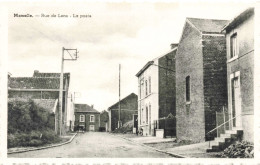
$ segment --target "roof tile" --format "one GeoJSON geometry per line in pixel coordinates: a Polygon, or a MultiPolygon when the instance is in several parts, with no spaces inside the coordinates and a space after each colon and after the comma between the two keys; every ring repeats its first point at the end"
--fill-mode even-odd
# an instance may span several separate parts
{"type": "Polygon", "coordinates": [[[222,28],[227,24],[228,24],[229,21],[227,20],[222,20],[208,19],[192,18],[187,18],[199,31],[203,33],[203,32],[208,33],[221,33],[222,28]]]}
{"type": "MultiPolygon", "coordinates": [[[[8,87],[12,89],[59,89],[60,78],[52,78],[34,77],[10,77],[8,80],[8,87]]],[[[64,82],[64,88],[65,86],[65,80],[64,82]]]]}
{"type": "Polygon", "coordinates": [[[74,111],[77,112],[88,112],[99,113],[101,113],[90,106],[86,104],[74,104],[74,109],[75,107],[74,111]]]}

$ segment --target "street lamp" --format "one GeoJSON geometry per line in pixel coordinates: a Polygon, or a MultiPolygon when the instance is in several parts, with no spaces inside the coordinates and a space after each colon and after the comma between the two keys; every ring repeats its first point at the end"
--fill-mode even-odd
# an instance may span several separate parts
{"type": "Polygon", "coordinates": [[[66,60],[70,61],[74,61],[77,60],[78,56],[77,57],[78,52],[77,49],[65,49],[63,46],[62,48],[62,59],[61,68],[60,81],[59,98],[59,134],[61,137],[62,133],[62,112],[63,96],[63,75],[64,61],[66,60]],[[70,56],[70,58],[64,58],[64,51],[66,51],[70,56]],[[75,52],[74,53],[72,56],[71,52],[75,52]]]}

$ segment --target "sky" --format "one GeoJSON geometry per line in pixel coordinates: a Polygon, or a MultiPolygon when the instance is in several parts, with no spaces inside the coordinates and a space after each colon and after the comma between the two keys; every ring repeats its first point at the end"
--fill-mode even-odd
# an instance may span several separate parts
{"type": "MultiPolygon", "coordinates": [[[[241,12],[252,5],[248,3],[187,3],[180,3],[176,2],[164,3],[100,3],[89,2],[61,3],[22,3],[16,2],[7,4],[9,10],[8,27],[8,70],[12,75],[12,77],[31,77],[35,69],[41,72],[61,72],[61,63],[62,47],[69,48],[77,48],[79,52],[77,61],[65,61],[64,67],[64,71],[71,73],[70,91],[80,93],[76,99],[76,103],[85,103],[90,105],[94,105],[94,108],[100,111],[105,110],[118,101],[118,72],[119,64],[121,64],[121,99],[130,94],[138,92],[138,86],[136,74],[148,61],[164,54],[170,50],[170,44],[179,42],[186,17],[230,20],[236,16],[241,12]],[[91,17],[85,18],[40,17],[22,18],[14,17],[15,13],[21,14],[46,15],[91,15],[91,17]]],[[[64,53],[67,59],[68,54],[64,53]]]]}

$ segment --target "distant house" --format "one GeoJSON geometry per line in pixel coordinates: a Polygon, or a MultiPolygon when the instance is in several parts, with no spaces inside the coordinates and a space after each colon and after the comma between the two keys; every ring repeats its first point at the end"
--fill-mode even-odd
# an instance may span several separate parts
{"type": "Polygon", "coordinates": [[[155,129],[161,127],[158,120],[168,117],[170,115],[175,116],[176,112],[175,83],[175,57],[177,50],[177,44],[172,44],[172,49],[167,53],[153,60],[148,62],[136,75],[138,78],[138,92],[139,90],[138,99],[138,123],[139,127],[143,129],[143,135],[155,135],[155,129]],[[159,125],[159,127],[156,126],[159,125]]]}
{"type": "Polygon", "coordinates": [[[99,131],[106,131],[107,133],[108,129],[109,115],[107,111],[105,110],[101,112],[100,117],[100,126],[101,130],[99,131]]]}
{"type": "MultiPolygon", "coordinates": [[[[60,82],[59,73],[40,73],[39,71],[35,71],[33,77],[9,77],[8,80],[8,98],[19,98],[37,100],[42,100],[38,102],[44,105],[43,103],[52,100],[54,100],[50,102],[57,102],[55,101],[59,99],[59,90],[60,82]]],[[[63,91],[63,127],[62,131],[63,135],[66,132],[68,104],[68,94],[70,78],[70,73],[65,73],[63,82],[64,86],[63,91]]],[[[55,115],[55,129],[57,133],[58,131],[58,115],[55,115]]],[[[55,114],[58,114],[58,109],[57,107],[55,114]]]]}
{"type": "Polygon", "coordinates": [[[243,129],[243,139],[249,141],[254,142],[254,79],[255,81],[254,74],[254,37],[254,8],[249,8],[236,17],[227,24],[223,29],[226,33],[227,53],[227,73],[228,95],[228,113],[231,114],[231,118],[234,118],[231,124],[232,129],[243,129]]]}
{"type": "Polygon", "coordinates": [[[225,20],[202,19],[194,18],[186,18],[185,24],[183,30],[179,43],[176,58],[176,107],[177,129],[177,138],[186,140],[190,140],[195,142],[204,141],[207,133],[216,127],[216,112],[221,111],[227,103],[226,63],[226,44],[225,35],[221,31],[224,26],[229,22],[225,20]]]}
{"type": "MultiPolygon", "coordinates": [[[[120,114],[122,125],[129,121],[133,120],[134,115],[137,115],[137,95],[133,93],[131,93],[131,94],[127,96],[120,101],[120,106],[121,112],[120,114]]],[[[109,131],[114,131],[117,127],[118,129],[119,111],[119,101],[108,108],[109,118],[109,131]]]]}
{"type": "Polygon", "coordinates": [[[86,104],[74,104],[74,111],[75,117],[74,130],[77,131],[83,130],[84,131],[99,131],[100,123],[100,112],[96,110],[95,110],[93,106],[90,106],[86,104]]]}

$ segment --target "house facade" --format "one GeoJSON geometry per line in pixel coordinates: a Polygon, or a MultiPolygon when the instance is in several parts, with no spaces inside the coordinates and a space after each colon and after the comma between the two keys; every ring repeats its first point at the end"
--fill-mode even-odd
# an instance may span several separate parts
{"type": "Polygon", "coordinates": [[[155,128],[157,128],[158,120],[167,117],[171,113],[174,117],[176,113],[175,82],[175,57],[177,50],[177,44],[172,44],[172,48],[171,51],[153,60],[148,62],[136,75],[138,78],[138,126],[143,129],[143,135],[148,136],[155,136],[155,128]]]}
{"type": "MultiPolygon", "coordinates": [[[[32,77],[9,77],[8,80],[8,98],[12,99],[13,98],[19,98],[37,100],[42,100],[43,104],[45,102],[50,102],[47,100],[55,100],[51,102],[56,102],[59,98],[59,86],[60,84],[59,73],[40,73],[39,71],[35,71],[32,77]]],[[[66,130],[67,116],[68,106],[68,102],[67,102],[69,86],[70,78],[70,73],[65,73],[63,82],[64,86],[63,91],[63,103],[62,124],[62,134],[65,134],[66,130]]],[[[57,134],[59,125],[58,123],[59,119],[59,115],[55,115],[55,130],[57,134]]],[[[58,108],[56,108],[56,110],[55,114],[59,114],[58,112],[58,108]]]]}
{"type": "Polygon", "coordinates": [[[226,32],[227,58],[227,73],[228,95],[228,111],[231,116],[229,117],[234,119],[230,122],[232,128],[241,129],[243,130],[243,139],[252,142],[254,141],[254,8],[249,8],[236,17],[227,24],[223,30],[226,32]]]}
{"type": "MultiPolygon", "coordinates": [[[[137,109],[138,105],[137,101],[138,97],[136,94],[132,93],[131,94],[127,96],[120,101],[120,119],[122,123],[122,125],[129,121],[133,120],[134,115],[136,115],[138,114],[138,110],[137,109]]],[[[116,102],[116,103],[109,107],[108,110],[109,117],[108,126],[108,130],[109,132],[114,131],[117,127],[118,129],[119,111],[119,102],[116,102]]]]}
{"type": "Polygon", "coordinates": [[[75,117],[74,130],[77,131],[99,131],[100,123],[100,112],[94,109],[93,106],[90,106],[86,104],[74,104],[74,111],[75,117]]]}
{"type": "Polygon", "coordinates": [[[176,58],[176,107],[177,129],[177,138],[180,139],[190,140],[196,142],[204,141],[207,132],[208,132],[216,127],[216,112],[221,111],[227,103],[226,62],[226,44],[225,35],[220,31],[229,21],[224,20],[201,19],[193,18],[186,18],[186,20],[178,47],[176,58]]]}

